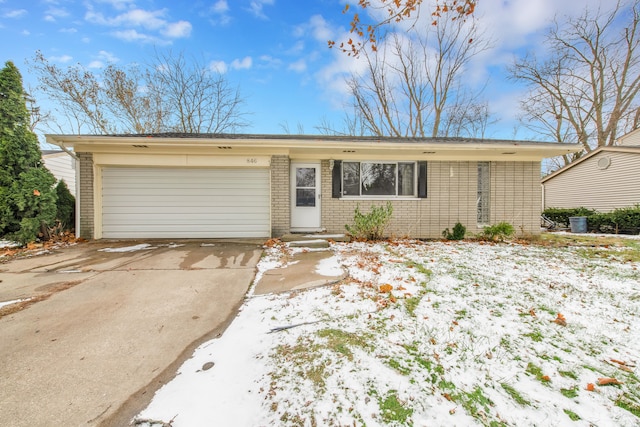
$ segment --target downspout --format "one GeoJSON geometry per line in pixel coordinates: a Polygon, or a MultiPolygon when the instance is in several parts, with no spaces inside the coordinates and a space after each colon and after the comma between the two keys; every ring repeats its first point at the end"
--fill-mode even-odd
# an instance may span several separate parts
{"type": "Polygon", "coordinates": [[[67,148],[64,144],[63,142],[57,142],[56,140],[55,145],[56,145],[61,148],[64,152],[71,156],[72,158],[76,160],[76,162],[79,161],[79,160],[75,153],[67,148]]]}
{"type": "Polygon", "coordinates": [[[74,155],[76,169],[75,167],[75,176],[76,180],[75,191],[75,235],[77,239],[81,235],[80,224],[80,189],[81,185],[80,180],[80,161],[77,156],[74,155]]]}

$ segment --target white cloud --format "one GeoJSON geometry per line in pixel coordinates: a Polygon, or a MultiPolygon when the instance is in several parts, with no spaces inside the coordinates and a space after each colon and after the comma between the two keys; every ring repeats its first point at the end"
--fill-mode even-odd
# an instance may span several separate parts
{"type": "Polygon", "coordinates": [[[221,74],[225,74],[228,70],[228,68],[227,64],[223,61],[214,61],[210,62],[209,67],[210,70],[221,74]]]}
{"type": "Polygon", "coordinates": [[[110,33],[115,37],[121,40],[131,42],[136,42],[158,44],[166,44],[169,43],[156,37],[146,34],[141,33],[134,29],[130,29],[126,30],[120,30],[110,33]]]}
{"type": "Polygon", "coordinates": [[[104,50],[100,50],[98,54],[98,57],[103,59],[107,61],[107,62],[114,63],[120,61],[118,60],[121,60],[112,53],[104,50]]]}
{"type": "Polygon", "coordinates": [[[92,23],[109,26],[126,26],[141,27],[146,29],[155,30],[159,29],[165,26],[168,23],[163,18],[167,10],[148,11],[140,9],[133,9],[112,18],[106,18],[103,14],[89,10],[85,15],[85,19],[92,23]]]}
{"type": "Polygon", "coordinates": [[[105,3],[110,5],[114,8],[118,10],[122,10],[126,9],[129,5],[133,5],[135,4],[135,0],[95,0],[99,3],[105,3]]]}
{"type": "Polygon", "coordinates": [[[300,40],[298,40],[293,46],[286,51],[287,54],[291,55],[295,55],[303,53],[305,49],[305,45],[304,41],[300,40]]]}
{"type": "Polygon", "coordinates": [[[182,38],[187,37],[191,34],[192,26],[189,22],[185,21],[180,21],[168,24],[161,33],[171,38],[182,38]]]}
{"type": "Polygon", "coordinates": [[[290,70],[301,73],[302,72],[306,71],[307,67],[306,61],[303,59],[301,59],[297,61],[290,64],[288,68],[290,70]]]}
{"type": "Polygon", "coordinates": [[[268,19],[263,10],[265,5],[273,5],[275,0],[254,0],[250,2],[249,10],[252,14],[259,18],[264,19],[268,19]]]}
{"type": "Polygon", "coordinates": [[[213,4],[210,8],[210,12],[217,16],[216,20],[212,21],[213,24],[217,24],[226,25],[232,20],[228,13],[230,9],[227,0],[219,0],[213,4]]]}
{"type": "Polygon", "coordinates": [[[105,64],[102,61],[98,60],[93,60],[95,61],[91,61],[88,65],[88,68],[93,69],[99,69],[104,68],[105,64]]]}
{"type": "Polygon", "coordinates": [[[101,25],[113,27],[121,27],[122,29],[112,32],[112,35],[122,40],[129,41],[135,41],[145,43],[151,43],[166,44],[170,43],[157,35],[149,34],[145,34],[137,29],[142,29],[151,32],[157,32],[159,35],[170,38],[182,38],[187,37],[191,34],[192,26],[190,22],[182,20],[174,22],[169,22],[166,18],[167,10],[165,9],[150,11],[137,8],[126,11],[113,17],[107,17],[101,13],[89,8],[85,15],[85,20],[91,23],[101,25]]]}
{"type": "Polygon", "coordinates": [[[231,63],[231,68],[238,70],[241,69],[250,69],[252,65],[252,58],[249,56],[247,56],[242,59],[234,59],[231,63]]]}
{"type": "Polygon", "coordinates": [[[24,16],[28,13],[27,10],[23,9],[17,9],[15,10],[11,10],[7,12],[6,12],[2,15],[4,18],[8,18],[15,19],[20,18],[24,16]]]}
{"type": "Polygon", "coordinates": [[[334,36],[335,32],[324,19],[321,15],[315,15],[310,18],[308,25],[312,35],[315,40],[319,41],[324,43],[330,39],[334,36]]]}
{"type": "Polygon", "coordinates": [[[72,56],[68,55],[63,55],[59,56],[53,56],[49,57],[49,60],[53,62],[67,63],[71,61],[73,58],[72,56]]]}
{"type": "Polygon", "coordinates": [[[259,57],[260,61],[262,61],[262,66],[268,68],[278,68],[282,65],[282,61],[269,55],[263,55],[259,57]]]}
{"type": "Polygon", "coordinates": [[[29,36],[31,34],[30,31],[25,29],[25,30],[22,31],[22,35],[27,36],[29,36]]]}
{"type": "Polygon", "coordinates": [[[219,14],[223,14],[229,11],[229,7],[227,1],[225,0],[219,0],[212,6],[211,7],[211,11],[214,13],[219,14]]]}
{"type": "Polygon", "coordinates": [[[68,16],[69,16],[69,12],[62,8],[60,8],[50,7],[45,13],[45,21],[51,22],[55,22],[57,18],[64,18],[68,16]]]}

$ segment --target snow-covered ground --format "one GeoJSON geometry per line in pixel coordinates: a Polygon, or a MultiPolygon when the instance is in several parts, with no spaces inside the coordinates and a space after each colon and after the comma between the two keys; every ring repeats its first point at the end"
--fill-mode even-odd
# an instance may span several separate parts
{"type": "Polygon", "coordinates": [[[20,245],[16,242],[0,239],[0,249],[5,248],[12,248],[17,247],[20,245]]]}
{"type": "MultiPolygon", "coordinates": [[[[395,242],[334,244],[333,265],[323,265],[321,269],[347,268],[350,277],[339,285],[289,294],[258,296],[250,294],[238,316],[221,337],[203,344],[181,368],[176,378],[161,389],[137,419],[172,422],[171,426],[366,426],[399,425],[428,426],[506,425],[511,426],[640,426],[640,382],[636,365],[640,352],[640,277],[637,241],[630,241],[630,247],[551,247],[523,244],[399,241],[395,242]]],[[[278,265],[285,247],[269,248],[259,265],[259,274],[278,265]]]]}

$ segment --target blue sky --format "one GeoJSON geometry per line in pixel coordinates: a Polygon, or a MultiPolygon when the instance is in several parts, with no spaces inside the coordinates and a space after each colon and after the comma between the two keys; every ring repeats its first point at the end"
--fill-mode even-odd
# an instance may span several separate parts
{"type": "MultiPolygon", "coordinates": [[[[248,133],[284,133],[282,125],[287,123],[292,134],[300,128],[307,134],[318,133],[314,128],[324,118],[339,125],[346,99],[344,77],[359,66],[359,62],[327,47],[327,39],[341,40],[347,35],[348,17],[340,13],[346,2],[342,0],[196,0],[187,2],[163,0],[0,0],[0,61],[12,60],[20,68],[26,86],[37,84],[26,63],[39,50],[53,63],[61,66],[78,64],[97,70],[111,62],[121,65],[150,60],[156,50],[170,49],[196,58],[224,73],[230,81],[239,86],[245,98],[251,126],[244,130],[248,133]]],[[[477,12],[480,24],[494,41],[492,49],[475,58],[470,70],[479,88],[483,87],[491,109],[499,121],[490,128],[486,136],[497,138],[528,137],[522,129],[515,135],[517,105],[524,89],[505,78],[505,67],[516,55],[539,49],[541,39],[553,15],[578,14],[587,6],[597,8],[601,0],[577,0],[559,2],[555,0],[481,0],[477,12]]],[[[47,101],[38,99],[46,107],[47,101]]]]}

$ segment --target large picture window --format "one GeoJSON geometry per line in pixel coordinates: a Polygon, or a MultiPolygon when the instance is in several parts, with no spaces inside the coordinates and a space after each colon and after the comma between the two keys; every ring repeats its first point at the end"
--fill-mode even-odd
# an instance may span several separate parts
{"type": "Polygon", "coordinates": [[[342,196],[347,197],[355,197],[359,196],[368,197],[395,196],[416,197],[416,162],[358,162],[344,161],[342,164],[342,196]]]}

